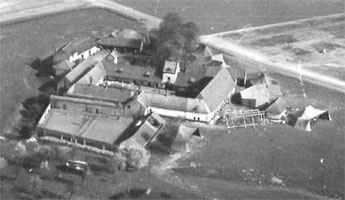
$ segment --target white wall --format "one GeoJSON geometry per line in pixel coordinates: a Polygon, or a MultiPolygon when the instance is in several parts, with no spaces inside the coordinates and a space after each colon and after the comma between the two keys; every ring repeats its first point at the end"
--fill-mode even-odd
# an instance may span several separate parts
{"type": "Polygon", "coordinates": [[[168,82],[168,78],[170,78],[170,83],[175,83],[177,78],[177,75],[180,71],[180,65],[181,64],[177,63],[176,70],[174,74],[170,73],[163,73],[162,82],[164,83],[168,82]]]}
{"type": "Polygon", "coordinates": [[[204,122],[208,123],[211,118],[212,113],[208,114],[195,113],[189,112],[180,111],[172,110],[168,110],[160,108],[153,107],[149,107],[145,110],[145,114],[147,114],[151,112],[151,111],[155,112],[160,115],[169,117],[185,119],[197,121],[204,122]],[[198,119],[199,117],[199,121],[198,119]]]}
{"type": "Polygon", "coordinates": [[[72,55],[69,57],[69,61],[71,62],[75,62],[77,60],[82,58],[85,59],[94,54],[100,50],[97,46],[95,46],[81,53],[76,52],[72,55]]]}

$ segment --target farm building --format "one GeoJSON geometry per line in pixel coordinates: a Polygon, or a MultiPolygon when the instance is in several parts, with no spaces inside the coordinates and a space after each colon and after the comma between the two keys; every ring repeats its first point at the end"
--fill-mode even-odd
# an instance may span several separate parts
{"type": "Polygon", "coordinates": [[[77,98],[81,98],[94,100],[107,102],[111,102],[117,104],[124,104],[128,101],[134,97],[135,93],[134,91],[122,88],[104,87],[87,84],[84,84],[76,83],[69,89],[65,95],[68,96],[77,98]]]}
{"type": "Polygon", "coordinates": [[[97,64],[81,78],[80,79],[77,83],[87,84],[98,85],[103,79],[106,75],[105,68],[104,70],[103,63],[101,62],[97,62],[97,64]]]}
{"type": "Polygon", "coordinates": [[[56,109],[48,107],[37,125],[37,136],[40,138],[67,144],[72,144],[82,148],[93,150],[102,153],[112,153],[117,147],[115,143],[118,138],[122,135],[132,122],[132,119],[123,118],[119,119],[110,117],[104,117],[99,115],[95,115],[87,113],[82,113],[68,110],[56,109]]]}
{"type": "Polygon", "coordinates": [[[111,62],[104,60],[103,65],[107,75],[105,78],[106,81],[114,81],[128,83],[133,83],[136,85],[140,85],[147,86],[151,87],[164,88],[164,85],[162,83],[162,79],[156,75],[156,70],[150,67],[146,67],[130,65],[115,64],[111,62]]]}
{"type": "Polygon", "coordinates": [[[53,65],[52,68],[52,75],[55,76],[60,76],[65,74],[72,70],[72,69],[75,65],[75,63],[69,61],[69,60],[66,59],[58,63],[53,65]]]}
{"type": "Polygon", "coordinates": [[[122,118],[124,115],[124,107],[121,105],[108,102],[98,101],[88,99],[84,99],[76,98],[65,96],[58,96],[52,95],[50,99],[50,105],[52,109],[58,109],[71,111],[85,113],[93,114],[102,116],[111,117],[122,118]]]}
{"type": "Polygon", "coordinates": [[[312,124],[316,122],[317,119],[331,120],[331,118],[329,113],[327,110],[323,110],[317,109],[310,105],[306,107],[305,108],[294,113],[289,115],[287,124],[303,130],[310,131],[312,130],[312,124]]]}
{"type": "Polygon", "coordinates": [[[96,45],[97,45],[95,41],[91,38],[89,37],[78,41],[74,43],[69,43],[65,45],[58,50],[54,56],[54,63],[56,63],[65,59],[66,59],[71,62],[74,62],[80,59],[86,59],[100,50],[96,45]]]}
{"type": "Polygon", "coordinates": [[[121,142],[120,147],[128,147],[132,145],[139,145],[143,147],[147,147],[151,142],[155,140],[155,138],[160,132],[164,126],[166,121],[157,114],[153,112],[146,116],[139,119],[135,125],[137,128],[133,131],[133,135],[129,135],[129,139],[125,138],[126,140],[123,142],[121,142]]]}
{"type": "Polygon", "coordinates": [[[166,60],[164,64],[163,70],[163,74],[162,78],[163,83],[169,83],[174,84],[177,78],[177,75],[180,71],[180,66],[179,62],[172,61],[166,60]]]}
{"type": "Polygon", "coordinates": [[[65,77],[59,81],[58,86],[58,91],[61,92],[68,89],[75,83],[80,79],[91,69],[95,66],[97,62],[93,60],[89,59],[86,59],[75,67],[75,68],[68,73],[67,73],[65,77]]]}
{"type": "Polygon", "coordinates": [[[135,53],[142,52],[144,47],[144,44],[149,43],[148,37],[145,35],[129,29],[122,29],[124,30],[119,30],[115,31],[107,37],[105,37],[99,40],[98,43],[101,47],[105,49],[114,50],[122,52],[131,52],[135,53]]]}

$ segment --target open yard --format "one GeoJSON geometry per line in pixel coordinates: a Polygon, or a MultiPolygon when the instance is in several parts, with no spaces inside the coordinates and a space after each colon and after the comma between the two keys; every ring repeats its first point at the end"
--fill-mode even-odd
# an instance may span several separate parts
{"type": "Polygon", "coordinates": [[[140,28],[137,23],[119,16],[109,11],[98,9],[87,9],[85,10],[73,11],[61,14],[39,18],[24,22],[1,26],[0,31],[0,106],[1,113],[0,122],[0,135],[10,131],[11,127],[15,125],[18,115],[20,103],[27,98],[36,95],[38,92],[37,88],[48,79],[45,77],[35,77],[36,71],[31,68],[30,64],[38,57],[53,51],[58,46],[73,39],[100,35],[111,32],[114,29],[129,28],[136,29],[140,28]]]}

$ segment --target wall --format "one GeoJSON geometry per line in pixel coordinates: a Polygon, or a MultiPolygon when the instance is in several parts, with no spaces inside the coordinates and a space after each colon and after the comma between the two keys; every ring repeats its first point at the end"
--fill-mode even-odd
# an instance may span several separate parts
{"type": "Polygon", "coordinates": [[[95,114],[110,116],[123,117],[123,109],[122,107],[118,107],[105,105],[97,104],[93,104],[81,101],[80,102],[76,102],[65,100],[55,99],[51,98],[51,102],[52,108],[70,110],[78,112],[85,112],[95,114]]]}
{"type": "Polygon", "coordinates": [[[79,59],[87,59],[87,58],[100,50],[98,47],[95,46],[91,48],[79,54],[80,53],[76,52],[74,54],[69,57],[69,61],[72,62],[74,62],[79,59]]]}
{"type": "Polygon", "coordinates": [[[160,115],[169,117],[185,119],[190,120],[204,122],[208,123],[210,119],[210,117],[212,113],[208,114],[195,113],[189,112],[180,111],[172,110],[168,110],[160,108],[153,107],[149,107],[145,110],[145,114],[147,114],[151,112],[151,111],[155,112],[160,115]]]}

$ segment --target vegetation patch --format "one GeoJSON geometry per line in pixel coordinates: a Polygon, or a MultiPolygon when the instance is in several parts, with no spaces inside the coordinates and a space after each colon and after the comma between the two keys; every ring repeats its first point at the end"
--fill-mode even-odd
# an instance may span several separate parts
{"type": "Polygon", "coordinates": [[[293,35],[289,34],[282,34],[278,35],[275,35],[270,37],[264,38],[263,38],[250,42],[250,45],[257,46],[266,46],[271,47],[271,46],[287,44],[291,44],[298,41],[298,40],[293,37],[293,35]]]}

